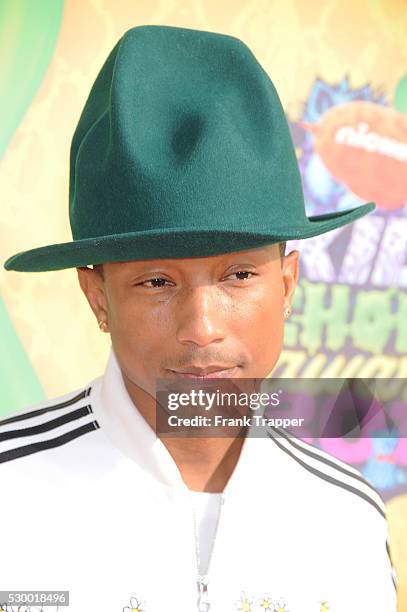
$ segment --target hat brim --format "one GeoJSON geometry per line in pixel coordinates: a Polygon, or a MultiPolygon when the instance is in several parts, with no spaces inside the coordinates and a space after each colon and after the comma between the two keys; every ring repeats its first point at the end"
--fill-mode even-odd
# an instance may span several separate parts
{"type": "Polygon", "coordinates": [[[272,243],[313,237],[346,225],[360,218],[375,209],[375,203],[370,202],[348,210],[308,217],[301,227],[271,229],[247,227],[243,229],[226,228],[217,230],[207,229],[164,228],[159,230],[152,230],[111,235],[100,237],[82,239],[64,243],[53,244],[20,252],[8,258],[4,264],[6,270],[33,272],[51,271],[81,267],[94,264],[135,260],[204,257],[257,248],[272,243]]]}

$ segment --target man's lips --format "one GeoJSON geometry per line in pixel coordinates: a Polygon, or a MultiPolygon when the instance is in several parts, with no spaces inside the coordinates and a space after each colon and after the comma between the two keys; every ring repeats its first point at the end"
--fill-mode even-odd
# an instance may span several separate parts
{"type": "Polygon", "coordinates": [[[181,371],[167,370],[179,378],[201,379],[218,378],[226,378],[234,376],[239,366],[233,366],[233,367],[216,370],[212,368],[201,369],[195,368],[190,368],[190,370],[181,371]]]}

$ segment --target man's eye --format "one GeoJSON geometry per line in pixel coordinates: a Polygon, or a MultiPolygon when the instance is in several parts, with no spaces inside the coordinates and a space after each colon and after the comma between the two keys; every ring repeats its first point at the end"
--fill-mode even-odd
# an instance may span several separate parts
{"type": "MultiPolygon", "coordinates": [[[[149,288],[158,288],[162,287],[169,282],[166,278],[157,277],[150,279],[137,284],[143,286],[147,286],[147,283],[152,283],[149,288]]],[[[225,278],[236,275],[238,279],[243,281],[248,279],[247,275],[255,276],[254,272],[244,271],[238,271],[225,278]]]]}
{"type": "MultiPolygon", "coordinates": [[[[242,270],[244,271],[239,271],[235,272],[229,276],[237,275],[238,276],[238,280],[247,280],[247,276],[244,275],[250,275],[255,276],[256,274],[252,272],[242,270]]],[[[225,277],[228,278],[230,277],[225,277]]]]}
{"type": "Polygon", "coordinates": [[[163,286],[165,282],[170,282],[166,280],[168,279],[161,278],[157,277],[159,278],[155,278],[149,279],[141,283],[138,284],[142,286],[147,286],[146,283],[153,283],[153,286],[150,288],[159,288],[163,286]]]}

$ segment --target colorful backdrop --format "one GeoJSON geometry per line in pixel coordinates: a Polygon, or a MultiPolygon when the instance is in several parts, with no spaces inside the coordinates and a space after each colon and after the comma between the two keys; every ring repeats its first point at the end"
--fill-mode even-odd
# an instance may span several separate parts
{"type": "MultiPolygon", "coordinates": [[[[407,377],[407,8],[404,0],[284,0],[54,0],[0,0],[0,91],[2,118],[0,126],[1,262],[16,251],[71,239],[68,220],[68,163],[70,140],[91,85],[110,49],[125,30],[139,24],[163,24],[217,31],[240,37],[251,47],[275,83],[287,113],[302,174],[308,215],[346,209],[367,201],[376,201],[377,211],[349,226],[312,239],[287,244],[301,251],[301,280],[295,297],[293,313],[286,325],[285,348],[272,375],[291,377],[407,377]]],[[[80,291],[74,270],[29,274],[0,270],[0,351],[1,414],[80,387],[103,371],[109,347],[107,336],[101,333],[80,291]]],[[[400,610],[407,610],[407,440],[377,438],[339,445],[335,440],[314,440],[318,445],[362,470],[385,498],[390,526],[391,551],[399,578],[400,610]]]]}

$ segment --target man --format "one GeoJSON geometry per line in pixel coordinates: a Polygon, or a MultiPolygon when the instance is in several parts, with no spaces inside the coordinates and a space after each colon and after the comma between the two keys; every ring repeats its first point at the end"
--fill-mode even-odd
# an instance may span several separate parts
{"type": "Polygon", "coordinates": [[[102,331],[111,334],[112,348],[105,373],[76,391],[18,412],[0,423],[0,479],[4,494],[1,515],[3,529],[0,562],[1,589],[69,589],[69,610],[112,612],[116,610],[229,612],[233,610],[338,611],[394,612],[396,607],[395,577],[389,554],[385,507],[379,495],[354,468],[303,442],[283,434],[253,438],[251,428],[245,437],[158,437],[156,433],[156,380],[175,382],[266,378],[276,364],[282,347],[284,318],[288,318],[298,277],[298,250],[284,255],[285,240],[314,236],[353,221],[375,208],[372,203],[347,211],[306,218],[298,167],[285,116],[273,84],[247,46],[236,37],[170,26],[140,26],[127,31],[111,52],[93,86],[74,135],[71,148],[70,213],[73,241],[34,249],[12,256],[4,266],[9,270],[42,271],[77,267],[79,282],[102,331]]]}

